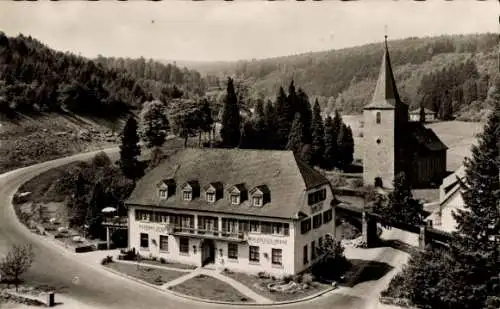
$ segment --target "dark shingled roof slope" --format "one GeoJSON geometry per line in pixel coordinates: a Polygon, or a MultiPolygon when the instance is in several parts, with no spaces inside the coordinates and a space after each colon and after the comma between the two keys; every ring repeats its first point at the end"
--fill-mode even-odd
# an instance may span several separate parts
{"type": "Polygon", "coordinates": [[[299,213],[311,214],[311,210],[307,204],[306,190],[320,185],[329,184],[328,180],[318,172],[303,162],[296,158],[292,151],[251,150],[235,149],[217,149],[187,148],[172,155],[148,173],[137,183],[136,187],[127,201],[126,204],[164,207],[182,210],[196,210],[282,218],[297,218],[299,213]],[[212,182],[221,182],[224,187],[224,197],[214,203],[209,203],[204,199],[204,195],[191,201],[185,201],[181,199],[182,195],[179,187],[175,195],[165,200],[160,200],[155,184],[161,180],[174,178],[177,184],[182,184],[195,179],[199,182],[201,189],[212,182]],[[249,191],[256,187],[265,185],[270,190],[271,200],[262,207],[252,207],[249,199],[238,205],[231,205],[228,198],[227,189],[240,183],[249,191]]]}
{"type": "Polygon", "coordinates": [[[411,134],[412,139],[418,143],[418,145],[425,147],[428,151],[439,151],[448,149],[446,145],[442,142],[432,129],[426,128],[422,123],[418,122],[408,122],[408,130],[407,132],[411,134]]]}

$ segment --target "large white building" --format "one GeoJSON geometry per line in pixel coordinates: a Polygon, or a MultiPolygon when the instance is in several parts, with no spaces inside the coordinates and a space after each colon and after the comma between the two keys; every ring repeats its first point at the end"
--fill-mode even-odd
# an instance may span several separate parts
{"type": "Polygon", "coordinates": [[[198,266],[209,264],[236,271],[251,273],[265,272],[277,276],[298,273],[310,267],[318,258],[314,249],[322,243],[328,234],[334,236],[335,214],[332,189],[327,179],[318,172],[300,160],[290,151],[247,150],[237,149],[192,149],[188,148],[174,154],[148,173],[139,181],[127,202],[129,222],[129,248],[135,248],[140,254],[198,266]]]}

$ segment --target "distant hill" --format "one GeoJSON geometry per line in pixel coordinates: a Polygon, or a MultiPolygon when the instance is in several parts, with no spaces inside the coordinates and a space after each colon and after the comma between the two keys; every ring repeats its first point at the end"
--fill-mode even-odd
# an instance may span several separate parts
{"type": "MultiPolygon", "coordinates": [[[[198,70],[207,75],[207,80],[219,80],[223,82],[226,75],[233,76],[251,86],[250,93],[254,96],[261,96],[274,98],[280,86],[287,86],[291,79],[295,79],[295,84],[303,88],[310,97],[318,97],[322,107],[327,109],[340,108],[344,114],[361,112],[362,108],[370,99],[379,69],[383,51],[383,43],[374,43],[356,47],[260,60],[214,63],[186,63],[190,68],[198,70]]],[[[493,78],[498,72],[497,56],[498,34],[486,34],[462,35],[402,39],[388,42],[392,61],[401,97],[413,108],[418,106],[427,95],[427,107],[439,113],[441,97],[428,93],[437,91],[439,95],[449,90],[450,105],[457,101],[453,115],[459,115],[460,110],[475,102],[480,110],[482,105],[477,103],[477,99],[483,99],[493,78]],[[437,73],[445,70],[448,77],[452,80],[458,73],[468,75],[460,65],[465,64],[469,59],[477,69],[478,74],[471,83],[465,75],[464,80],[452,81],[447,84],[432,85],[422,89],[422,81],[427,74],[427,79],[436,78],[437,73]],[[451,96],[454,87],[457,93],[456,97],[451,96]],[[465,92],[477,92],[470,96],[465,92]],[[440,89],[429,89],[437,86],[440,89]]]]}
{"type": "Polygon", "coordinates": [[[77,114],[108,118],[113,117],[134,109],[140,108],[143,102],[154,98],[163,99],[192,94],[203,94],[205,90],[205,82],[198,72],[173,65],[164,65],[158,62],[141,58],[137,59],[107,58],[102,57],[92,60],[69,53],[54,50],[35,39],[29,36],[20,35],[16,37],[9,37],[0,31],[0,112],[6,116],[18,113],[56,112],[67,111],[77,114]]]}

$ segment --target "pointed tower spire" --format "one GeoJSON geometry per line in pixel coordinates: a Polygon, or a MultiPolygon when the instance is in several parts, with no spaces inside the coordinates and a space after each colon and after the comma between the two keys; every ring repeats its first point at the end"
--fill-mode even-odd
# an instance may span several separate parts
{"type": "Polygon", "coordinates": [[[392,68],[388,49],[387,40],[387,35],[385,35],[384,53],[380,70],[379,75],[374,93],[371,102],[364,109],[375,109],[379,108],[384,109],[395,108],[397,104],[401,104],[400,98],[398,93],[392,68]]]}

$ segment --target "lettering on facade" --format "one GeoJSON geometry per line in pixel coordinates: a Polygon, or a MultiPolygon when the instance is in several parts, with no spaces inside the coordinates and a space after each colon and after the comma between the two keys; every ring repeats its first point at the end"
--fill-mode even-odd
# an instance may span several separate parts
{"type": "Polygon", "coordinates": [[[276,245],[287,245],[287,240],[285,239],[278,239],[272,238],[274,239],[258,237],[253,237],[249,236],[248,239],[249,244],[254,245],[252,244],[257,244],[276,245]]]}
{"type": "Polygon", "coordinates": [[[168,229],[167,226],[161,225],[160,226],[156,225],[143,224],[139,224],[139,228],[143,231],[155,232],[160,233],[168,233],[168,229]]]}

